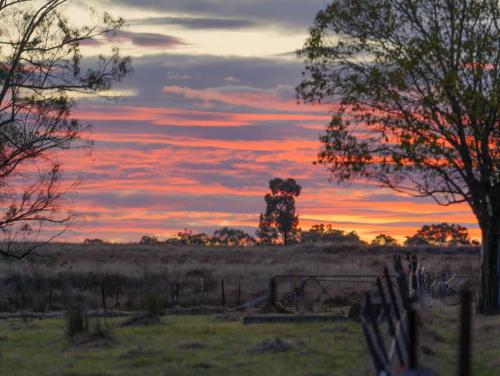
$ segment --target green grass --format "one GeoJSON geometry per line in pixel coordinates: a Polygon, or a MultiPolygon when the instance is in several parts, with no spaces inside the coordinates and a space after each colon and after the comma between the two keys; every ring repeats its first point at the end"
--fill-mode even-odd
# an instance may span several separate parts
{"type": "Polygon", "coordinates": [[[95,345],[73,345],[64,336],[64,323],[62,319],[40,320],[26,323],[20,320],[0,322],[0,375],[7,375],[263,375],[359,375],[359,369],[365,367],[368,361],[359,325],[353,322],[310,324],[265,324],[244,326],[238,321],[226,321],[222,318],[202,316],[163,317],[163,324],[149,327],[118,327],[120,320],[109,321],[113,327],[114,338],[112,343],[95,345]],[[277,353],[266,351],[259,353],[252,351],[264,341],[277,338],[291,345],[291,350],[277,353]]]}
{"type": "MultiPolygon", "coordinates": [[[[284,324],[264,324],[244,326],[237,318],[229,316],[164,316],[161,324],[147,327],[119,327],[123,319],[109,320],[113,333],[112,342],[77,345],[71,343],[64,335],[64,321],[60,319],[37,320],[26,322],[19,320],[0,321],[0,375],[170,375],[373,375],[372,363],[367,353],[359,322],[284,324]],[[269,351],[254,352],[262,343],[278,338],[292,347],[287,351],[274,353],[269,351]]],[[[458,307],[444,306],[436,302],[422,312],[424,325],[420,332],[420,364],[435,371],[440,375],[457,375],[458,347],[458,307]]],[[[497,376],[500,365],[500,316],[475,316],[473,339],[473,375],[478,376],[497,376]]]]}

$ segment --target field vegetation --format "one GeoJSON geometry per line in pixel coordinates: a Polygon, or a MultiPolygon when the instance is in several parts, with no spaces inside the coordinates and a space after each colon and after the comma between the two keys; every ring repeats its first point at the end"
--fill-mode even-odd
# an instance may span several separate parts
{"type": "Polygon", "coordinates": [[[127,310],[143,310],[147,302],[146,296],[153,294],[161,300],[164,307],[176,305],[185,307],[202,305],[221,306],[221,283],[223,279],[226,305],[232,308],[251,299],[265,295],[268,291],[270,278],[276,275],[379,275],[383,266],[390,265],[394,253],[419,253],[421,265],[430,273],[446,272],[477,276],[479,264],[479,248],[474,246],[446,247],[423,247],[369,246],[356,243],[332,243],[316,242],[308,244],[298,244],[286,247],[275,246],[239,247],[199,247],[162,245],[62,244],[53,245],[43,256],[21,262],[0,262],[0,311],[9,312],[24,310],[47,311],[64,309],[77,305],[83,305],[90,310],[103,308],[102,294],[108,309],[127,310]]]}

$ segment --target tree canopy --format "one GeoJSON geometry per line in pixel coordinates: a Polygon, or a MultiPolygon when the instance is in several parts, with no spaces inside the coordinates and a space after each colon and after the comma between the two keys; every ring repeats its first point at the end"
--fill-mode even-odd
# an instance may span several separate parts
{"type": "Polygon", "coordinates": [[[371,241],[370,245],[375,246],[391,246],[398,245],[398,243],[396,239],[389,235],[383,234],[379,234],[371,241]]]}
{"type": "Polygon", "coordinates": [[[299,222],[298,217],[295,213],[295,197],[299,196],[302,188],[294,179],[290,178],[284,180],[280,178],[275,178],[269,182],[269,187],[272,192],[265,195],[266,209],[265,214],[261,214],[260,219],[258,235],[261,239],[265,239],[266,242],[275,238],[277,233],[282,235],[283,244],[287,245],[297,232],[299,222]]]}
{"type": "Polygon", "coordinates": [[[335,229],[329,224],[326,225],[322,224],[314,225],[308,230],[301,230],[300,235],[301,242],[313,242],[324,241],[344,243],[362,243],[358,235],[355,231],[346,232],[342,230],[335,229]]]}
{"type": "Polygon", "coordinates": [[[74,26],[64,14],[63,8],[67,0],[0,0],[0,225],[0,232],[3,237],[0,254],[6,257],[23,258],[41,246],[42,226],[55,225],[56,229],[52,236],[44,237],[50,239],[62,232],[69,218],[68,213],[61,214],[60,199],[68,189],[60,184],[61,170],[57,153],[82,145],[80,135],[85,126],[71,116],[71,110],[75,103],[75,97],[83,95],[96,95],[110,88],[112,84],[124,78],[131,70],[130,59],[120,57],[119,49],[112,49],[109,57],[99,56],[92,61],[83,57],[80,48],[81,44],[115,31],[124,25],[123,19],[116,19],[105,13],[100,15],[89,9],[89,14],[95,22],[82,26],[74,26]]]}
{"type": "Polygon", "coordinates": [[[326,166],[337,181],[372,179],[389,188],[419,197],[431,197],[442,206],[464,202],[469,203],[483,233],[482,281],[480,306],[484,312],[500,308],[500,110],[500,6],[498,0],[407,0],[334,0],[326,8],[318,13],[304,47],[298,54],[305,59],[304,79],[297,88],[298,97],[307,102],[326,102],[332,104],[332,119],[321,139],[323,146],[317,161],[326,166]]]}
{"type": "Polygon", "coordinates": [[[472,244],[468,232],[467,228],[457,224],[440,223],[440,224],[423,225],[413,236],[407,238],[404,245],[430,245],[445,246],[468,245],[472,244]]]}

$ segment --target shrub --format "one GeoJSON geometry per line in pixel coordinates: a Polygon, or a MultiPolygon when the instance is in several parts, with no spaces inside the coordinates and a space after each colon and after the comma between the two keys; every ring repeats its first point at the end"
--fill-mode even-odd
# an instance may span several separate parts
{"type": "Polygon", "coordinates": [[[74,310],[67,311],[64,316],[65,322],[65,333],[72,341],[75,336],[84,333],[88,333],[89,329],[88,317],[87,313],[80,309],[72,309],[74,310]]]}
{"type": "Polygon", "coordinates": [[[160,295],[152,293],[150,293],[146,295],[145,300],[145,308],[147,312],[148,316],[149,316],[153,318],[158,318],[163,315],[163,311],[164,303],[160,295]]]}

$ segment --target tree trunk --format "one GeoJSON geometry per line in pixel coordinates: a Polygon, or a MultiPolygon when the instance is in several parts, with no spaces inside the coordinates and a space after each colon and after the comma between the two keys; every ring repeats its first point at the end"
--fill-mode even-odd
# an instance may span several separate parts
{"type": "Polygon", "coordinates": [[[283,233],[283,244],[286,246],[288,243],[288,233],[289,232],[285,231],[283,233]]]}
{"type": "Polygon", "coordinates": [[[491,314],[500,312],[500,220],[493,220],[491,225],[482,230],[481,270],[481,282],[478,309],[480,313],[487,314],[491,314]]]}

